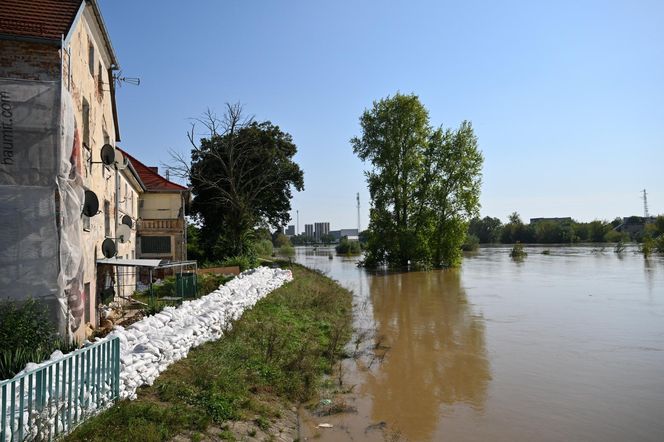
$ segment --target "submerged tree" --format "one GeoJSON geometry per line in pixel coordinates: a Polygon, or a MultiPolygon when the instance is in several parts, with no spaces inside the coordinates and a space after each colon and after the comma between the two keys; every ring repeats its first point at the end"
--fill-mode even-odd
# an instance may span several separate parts
{"type": "Polygon", "coordinates": [[[299,191],[304,190],[303,173],[293,159],[297,149],[290,135],[268,121],[259,123],[242,117],[241,105],[228,105],[223,119],[219,120],[209,110],[204,119],[198,120],[208,131],[197,144],[193,125],[188,137],[192,145],[191,162],[176,154],[176,169],[189,179],[194,197],[192,211],[200,217],[202,228],[199,241],[210,259],[252,254],[256,227],[264,225],[283,226],[289,219],[290,202],[293,188],[299,191]]]}
{"type": "Polygon", "coordinates": [[[483,158],[477,146],[477,141],[470,123],[464,121],[457,130],[430,127],[428,113],[416,95],[397,94],[377,102],[359,118],[363,134],[350,140],[354,150],[361,160],[371,162],[372,170],[366,172],[372,202],[366,259],[366,266],[388,265],[402,267],[410,263],[436,267],[457,265],[461,255],[460,248],[465,239],[468,219],[478,213],[483,158]]]}

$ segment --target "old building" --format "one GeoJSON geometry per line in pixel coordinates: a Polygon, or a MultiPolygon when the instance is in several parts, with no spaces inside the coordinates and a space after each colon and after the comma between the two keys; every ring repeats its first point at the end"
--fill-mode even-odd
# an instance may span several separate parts
{"type": "Polygon", "coordinates": [[[187,258],[185,209],[190,197],[189,189],[171,181],[158,173],[158,167],[147,166],[128,153],[123,151],[137,172],[145,186],[146,190],[139,197],[137,232],[137,258],[160,259],[170,261],[185,261],[187,258]]]}
{"type": "MultiPolygon", "coordinates": [[[[130,237],[118,241],[117,231],[124,218],[129,221],[138,219],[139,196],[145,188],[136,170],[126,166],[118,155],[111,164],[101,164],[101,150],[104,145],[115,147],[120,138],[113,75],[119,65],[96,0],[42,0],[38,1],[2,0],[0,11],[0,91],[4,111],[3,144],[5,160],[0,171],[0,207],[2,215],[20,220],[5,230],[0,262],[7,277],[0,280],[0,289],[5,297],[36,297],[49,304],[61,329],[79,338],[85,335],[86,324],[97,325],[101,276],[97,274],[97,260],[102,258],[101,244],[107,237],[115,241],[118,259],[135,257],[136,231],[134,226],[130,237]],[[88,217],[81,213],[86,190],[95,193],[99,211],[88,217]]],[[[124,286],[118,293],[131,290],[134,276],[114,272],[107,279],[113,285],[124,286]]]]}

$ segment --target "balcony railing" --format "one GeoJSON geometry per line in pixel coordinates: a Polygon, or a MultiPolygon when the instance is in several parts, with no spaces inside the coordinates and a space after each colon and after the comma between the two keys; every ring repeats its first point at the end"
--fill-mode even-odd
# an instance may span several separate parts
{"type": "Polygon", "coordinates": [[[182,219],[144,219],[138,221],[137,226],[139,232],[163,230],[182,230],[184,225],[182,219]]]}

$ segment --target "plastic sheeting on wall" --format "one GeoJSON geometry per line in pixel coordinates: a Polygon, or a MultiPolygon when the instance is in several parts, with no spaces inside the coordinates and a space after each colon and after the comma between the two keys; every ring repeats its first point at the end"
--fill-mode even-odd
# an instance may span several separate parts
{"type": "Polygon", "coordinates": [[[73,331],[80,325],[83,314],[82,299],[83,259],[81,235],[81,209],[84,191],[76,151],[81,147],[74,144],[75,122],[72,100],[68,91],[62,89],[60,82],[17,80],[0,78],[0,219],[3,224],[0,229],[0,297],[21,300],[32,298],[41,299],[47,303],[61,331],[73,331]]]}

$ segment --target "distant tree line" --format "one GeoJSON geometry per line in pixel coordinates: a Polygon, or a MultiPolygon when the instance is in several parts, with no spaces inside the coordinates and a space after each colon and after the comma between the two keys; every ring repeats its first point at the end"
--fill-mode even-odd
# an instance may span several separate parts
{"type": "Polygon", "coordinates": [[[476,238],[480,244],[499,243],[508,244],[519,243],[540,243],[544,244],[563,243],[636,241],[640,242],[645,238],[657,238],[664,233],[664,216],[657,217],[654,223],[647,223],[642,232],[631,234],[614,230],[623,222],[621,218],[617,218],[610,222],[606,221],[596,220],[589,222],[578,222],[572,219],[563,221],[545,220],[527,224],[522,221],[518,213],[514,212],[508,218],[508,222],[504,225],[500,219],[488,216],[483,218],[475,217],[468,224],[468,236],[476,238]]]}

